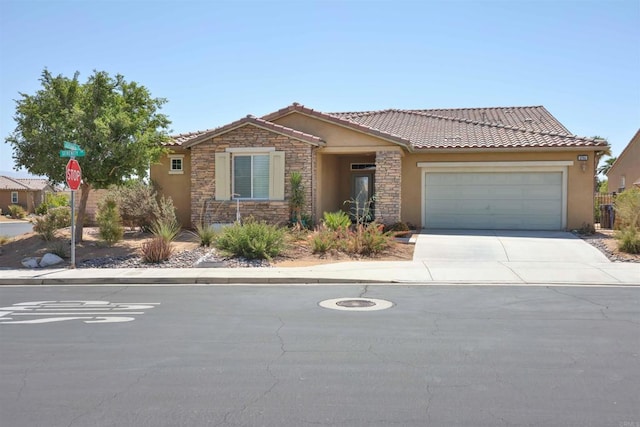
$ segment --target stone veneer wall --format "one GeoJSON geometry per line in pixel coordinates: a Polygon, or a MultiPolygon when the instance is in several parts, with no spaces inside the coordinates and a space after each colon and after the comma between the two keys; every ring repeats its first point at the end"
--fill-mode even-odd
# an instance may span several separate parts
{"type": "Polygon", "coordinates": [[[247,125],[194,146],[191,150],[191,219],[193,224],[229,223],[235,221],[237,204],[236,200],[224,201],[215,201],[215,152],[224,152],[228,148],[253,147],[273,147],[278,151],[285,151],[285,200],[269,201],[240,200],[240,212],[242,219],[252,215],[259,220],[264,220],[270,223],[287,223],[289,219],[289,207],[288,202],[291,193],[290,176],[291,171],[298,171],[302,174],[306,197],[306,206],[303,212],[309,215],[313,212],[313,172],[315,165],[315,147],[310,144],[251,125],[247,125]]]}
{"type": "Polygon", "coordinates": [[[375,201],[375,216],[377,221],[389,225],[401,220],[401,153],[398,151],[377,151],[376,156],[375,189],[376,200],[375,201]]]}

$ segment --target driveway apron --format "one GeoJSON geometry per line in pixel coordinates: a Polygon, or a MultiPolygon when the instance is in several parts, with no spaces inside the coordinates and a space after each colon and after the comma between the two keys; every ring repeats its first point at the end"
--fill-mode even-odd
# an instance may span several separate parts
{"type": "Polygon", "coordinates": [[[423,230],[417,237],[413,261],[487,262],[551,262],[580,263],[589,264],[610,262],[604,254],[570,232],[548,231],[477,230],[423,230]]]}

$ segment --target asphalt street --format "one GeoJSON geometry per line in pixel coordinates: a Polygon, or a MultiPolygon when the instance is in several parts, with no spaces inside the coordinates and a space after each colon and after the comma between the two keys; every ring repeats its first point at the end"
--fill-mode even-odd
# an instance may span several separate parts
{"type": "Polygon", "coordinates": [[[640,427],[640,287],[562,287],[351,285],[323,286],[5,286],[0,288],[0,425],[13,426],[529,426],[593,426],[640,427]],[[394,305],[377,311],[342,311],[320,307],[319,302],[339,297],[385,299],[394,305]]]}
{"type": "Polygon", "coordinates": [[[33,225],[29,222],[0,222],[0,236],[13,237],[26,233],[33,231],[33,225]]]}

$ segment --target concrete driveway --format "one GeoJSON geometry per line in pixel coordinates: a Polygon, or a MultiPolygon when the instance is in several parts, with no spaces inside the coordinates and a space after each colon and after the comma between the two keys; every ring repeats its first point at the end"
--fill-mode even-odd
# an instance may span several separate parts
{"type": "Polygon", "coordinates": [[[568,232],[550,231],[468,230],[426,230],[418,235],[414,252],[414,261],[488,262],[564,262],[590,264],[595,263],[606,263],[610,262],[607,257],[598,250],[581,239],[568,232]]]}

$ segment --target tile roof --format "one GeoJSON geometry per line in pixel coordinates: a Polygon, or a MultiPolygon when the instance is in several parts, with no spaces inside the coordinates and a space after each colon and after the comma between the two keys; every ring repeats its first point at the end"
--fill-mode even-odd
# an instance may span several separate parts
{"type": "Polygon", "coordinates": [[[364,116],[377,115],[384,112],[395,111],[404,111],[414,113],[423,113],[430,116],[443,117],[455,119],[468,120],[475,122],[507,126],[538,131],[571,134],[568,130],[542,106],[526,106],[524,107],[498,107],[476,108],[438,109],[404,110],[391,109],[380,111],[352,112],[342,113],[329,113],[333,115],[360,122],[364,116]]]}
{"type": "Polygon", "coordinates": [[[176,135],[168,145],[177,145],[187,148],[204,140],[248,124],[252,124],[318,145],[324,142],[318,137],[276,124],[273,120],[295,113],[303,114],[387,140],[403,146],[409,150],[418,149],[519,148],[608,147],[607,141],[573,135],[542,106],[411,110],[391,109],[374,111],[326,113],[314,110],[296,102],[289,106],[259,118],[249,116],[227,125],[214,129],[176,135]]]}
{"type": "Polygon", "coordinates": [[[27,190],[35,191],[39,191],[44,189],[51,184],[49,182],[47,179],[37,178],[13,178],[6,176],[0,176],[0,190],[26,191],[27,190]]]}
{"type": "Polygon", "coordinates": [[[42,190],[49,186],[50,186],[50,182],[46,179],[38,178],[15,178],[15,180],[27,186],[32,190],[42,190]]]}
{"type": "Polygon", "coordinates": [[[398,110],[394,109],[377,111],[336,113],[330,115],[407,139],[415,149],[436,148],[446,149],[467,148],[518,148],[607,146],[606,141],[574,136],[543,107],[493,107],[495,108],[422,110],[398,110]]]}
{"type": "Polygon", "coordinates": [[[28,186],[20,182],[16,179],[11,178],[6,176],[0,176],[0,190],[11,190],[16,191],[20,190],[21,191],[27,190],[30,188],[28,186]]]}
{"type": "Polygon", "coordinates": [[[290,114],[296,112],[311,116],[346,127],[353,129],[397,143],[408,148],[411,141],[391,132],[383,131],[360,122],[341,117],[336,114],[330,114],[321,112],[304,106],[298,103],[292,103],[294,104],[262,117],[265,120],[270,121],[290,114]]]}
{"type": "Polygon", "coordinates": [[[206,133],[213,131],[215,129],[207,129],[204,130],[186,133],[177,134],[177,135],[170,136],[171,139],[164,142],[162,145],[167,146],[180,146],[206,133]]]}

